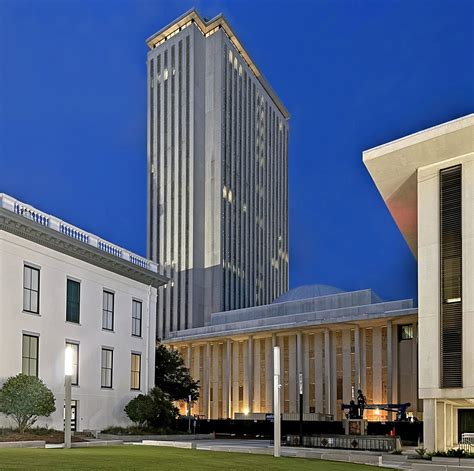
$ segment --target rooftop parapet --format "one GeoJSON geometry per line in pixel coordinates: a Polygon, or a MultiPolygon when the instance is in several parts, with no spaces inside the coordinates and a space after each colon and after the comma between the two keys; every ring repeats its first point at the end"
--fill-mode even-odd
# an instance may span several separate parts
{"type": "Polygon", "coordinates": [[[230,25],[222,13],[209,20],[202,17],[194,7],[175,20],[148,38],[146,41],[147,46],[152,49],[160,45],[188,26],[194,24],[205,37],[210,36],[220,29],[222,29],[250,69],[260,82],[263,87],[287,121],[290,117],[288,111],[258,68],[235,34],[230,25]]]}
{"type": "Polygon", "coordinates": [[[58,232],[66,236],[71,238],[126,261],[159,275],[158,264],[103,239],[93,234],[83,230],[56,217],[41,211],[10,196],[4,193],[0,193],[0,208],[10,211],[27,219],[37,224],[58,232]]]}

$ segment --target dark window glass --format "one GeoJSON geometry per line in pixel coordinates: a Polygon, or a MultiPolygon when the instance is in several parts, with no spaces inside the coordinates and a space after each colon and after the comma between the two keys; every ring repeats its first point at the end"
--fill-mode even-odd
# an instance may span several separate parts
{"type": "Polygon", "coordinates": [[[66,316],[66,320],[69,322],[79,323],[80,315],[80,283],[76,281],[68,279],[67,282],[67,297],[66,316]]]}
{"type": "Polygon", "coordinates": [[[22,340],[22,373],[26,375],[33,376],[38,376],[39,344],[39,338],[36,336],[24,334],[22,340]]]}
{"type": "Polygon", "coordinates": [[[112,388],[113,370],[113,350],[104,348],[102,349],[101,364],[101,388],[112,388]]]}
{"type": "Polygon", "coordinates": [[[103,291],[103,300],[102,323],[102,328],[106,330],[114,330],[114,294],[107,291],[103,291]]]}
{"type": "Polygon", "coordinates": [[[408,340],[413,339],[414,335],[413,323],[408,325],[401,325],[400,328],[400,340],[408,340]]]}
{"type": "Polygon", "coordinates": [[[462,374],[463,366],[462,356],[463,350],[462,277],[462,169],[459,164],[458,166],[440,170],[440,290],[441,302],[440,311],[441,387],[448,388],[458,388],[463,386],[463,378],[462,374]]]}
{"type": "Polygon", "coordinates": [[[40,271],[39,269],[24,265],[23,276],[23,310],[29,312],[39,314],[39,293],[40,271]]]}
{"type": "Polygon", "coordinates": [[[136,300],[132,300],[132,335],[135,336],[141,337],[142,333],[142,302],[136,300]]]}
{"type": "Polygon", "coordinates": [[[131,389],[135,390],[139,390],[140,388],[141,374],[141,354],[133,353],[131,355],[131,389]]]}

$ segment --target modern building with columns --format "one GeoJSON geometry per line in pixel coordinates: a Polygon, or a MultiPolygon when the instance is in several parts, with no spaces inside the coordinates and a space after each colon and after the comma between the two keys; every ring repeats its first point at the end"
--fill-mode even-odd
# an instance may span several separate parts
{"type": "MultiPolygon", "coordinates": [[[[212,314],[209,326],[171,333],[165,343],[181,351],[194,378],[201,382],[201,396],[192,413],[211,419],[248,417],[258,419],[273,411],[273,362],[272,347],[281,346],[282,390],[281,410],[285,419],[297,419],[299,410],[299,374],[303,374],[305,420],[342,419],[341,406],[357,396],[357,389],[361,388],[366,395],[369,403],[410,402],[413,406],[408,410],[420,418],[417,396],[417,311],[411,300],[383,301],[370,289],[346,293],[331,286],[317,285],[297,288],[288,292],[269,305],[212,314]]],[[[387,418],[385,412],[367,411],[369,420],[381,420],[387,418]]]]}
{"type": "Polygon", "coordinates": [[[418,262],[419,322],[419,396],[423,400],[424,418],[424,446],[429,450],[443,450],[457,444],[462,432],[474,432],[474,306],[474,113],[366,151],[363,156],[364,162],[394,219],[418,262]]]}

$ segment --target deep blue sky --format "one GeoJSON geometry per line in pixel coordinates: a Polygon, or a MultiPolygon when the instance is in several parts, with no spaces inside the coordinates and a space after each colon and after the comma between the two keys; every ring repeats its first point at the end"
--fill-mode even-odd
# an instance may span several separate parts
{"type": "Polygon", "coordinates": [[[223,11],[248,51],[290,111],[290,278],[292,287],[309,283],[328,283],[350,290],[372,287],[384,298],[416,297],[416,264],[362,163],[363,150],[474,111],[474,2],[470,0],[339,1],[335,0],[208,1],[116,0],[0,0],[0,190],[141,254],[146,254],[146,38],[194,5],[207,18],[223,11]]]}

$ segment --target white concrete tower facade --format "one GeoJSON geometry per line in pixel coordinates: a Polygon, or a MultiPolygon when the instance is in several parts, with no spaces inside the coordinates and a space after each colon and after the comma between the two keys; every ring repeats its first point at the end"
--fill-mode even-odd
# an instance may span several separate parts
{"type": "Polygon", "coordinates": [[[169,332],[202,326],[208,323],[211,313],[269,303],[288,289],[288,208],[287,204],[288,112],[259,72],[222,15],[206,21],[195,10],[191,10],[147,40],[148,52],[148,256],[162,266],[163,273],[172,280],[166,288],[161,288],[157,309],[157,337],[166,338],[169,332]]]}
{"type": "Polygon", "coordinates": [[[474,421],[474,307],[474,193],[474,115],[471,114],[364,152],[364,162],[404,237],[418,261],[419,325],[419,396],[423,401],[424,445],[429,451],[451,449],[460,442],[463,433],[472,432],[474,421]]]}

